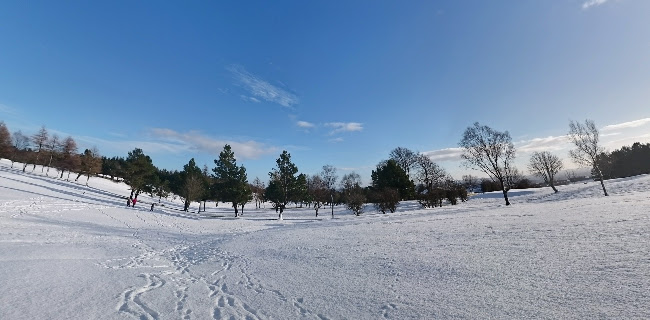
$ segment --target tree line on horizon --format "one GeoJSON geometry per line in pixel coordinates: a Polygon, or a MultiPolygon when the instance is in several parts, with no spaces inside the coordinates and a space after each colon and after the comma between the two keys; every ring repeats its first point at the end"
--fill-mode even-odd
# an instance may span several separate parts
{"type": "Polygon", "coordinates": [[[19,130],[11,134],[3,121],[0,121],[0,158],[5,158],[10,160],[12,169],[16,162],[22,163],[22,171],[26,173],[28,165],[32,165],[32,172],[36,170],[36,165],[41,165],[41,172],[49,176],[50,169],[54,169],[58,170],[59,178],[63,179],[64,173],[68,173],[66,179],[70,180],[70,174],[74,172],[76,175],[75,182],[83,175],[87,176],[87,180],[100,172],[102,160],[97,148],[85,149],[83,153],[79,154],[76,141],[70,136],[62,138],[55,134],[50,135],[44,125],[38,132],[30,136],[24,134],[19,130]]]}
{"type": "MultiPolygon", "coordinates": [[[[10,134],[4,122],[0,121],[0,156],[22,164],[24,173],[30,164],[33,172],[38,164],[48,177],[51,168],[59,171],[58,178],[63,178],[64,172],[77,173],[76,181],[83,175],[88,177],[101,174],[113,180],[122,180],[131,187],[131,197],[136,199],[143,192],[159,199],[174,194],[184,199],[183,210],[187,211],[192,202],[199,202],[199,213],[202,205],[205,212],[206,201],[231,202],[236,217],[243,212],[244,204],[254,201],[258,209],[263,202],[270,202],[281,220],[288,203],[313,207],[317,217],[321,208],[332,206],[343,204],[357,216],[363,212],[365,204],[370,203],[381,213],[394,212],[400,201],[416,200],[426,209],[467,200],[469,190],[502,191],[506,205],[510,205],[507,192],[514,188],[529,188],[531,184],[514,165],[516,151],[508,131],[498,131],[477,122],[465,130],[459,144],[463,151],[462,158],[465,167],[484,172],[490,178],[481,180],[468,174],[461,180],[456,180],[426,155],[401,147],[392,150],[387,160],[381,161],[371,173],[371,185],[362,188],[360,175],[354,172],[343,175],[339,183],[336,168],[330,165],[323,166],[321,172],[311,175],[300,173],[287,151],[283,151],[269,175],[268,186],[258,177],[249,183],[245,167],[237,164],[234,151],[226,144],[211,169],[206,165],[199,167],[193,158],[180,170],[160,169],[154,166],[151,158],[137,147],[125,157],[102,157],[96,147],[79,154],[73,137],[62,139],[55,134],[50,135],[44,126],[34,135],[28,136],[19,131],[10,134]]],[[[604,182],[607,179],[650,173],[650,144],[636,143],[608,153],[599,145],[599,133],[593,121],[587,120],[583,123],[570,121],[568,138],[576,147],[569,152],[572,160],[581,165],[591,167],[593,175],[601,184],[604,194],[608,195],[604,182]]],[[[556,192],[555,177],[563,167],[562,159],[547,151],[532,153],[526,168],[534,175],[539,177],[556,192]]]]}

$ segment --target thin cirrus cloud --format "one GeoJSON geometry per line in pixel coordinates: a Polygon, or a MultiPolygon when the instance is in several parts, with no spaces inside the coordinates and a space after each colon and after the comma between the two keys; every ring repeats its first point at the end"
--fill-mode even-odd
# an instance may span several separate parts
{"type": "Polygon", "coordinates": [[[330,132],[330,136],[331,135],[344,132],[349,132],[362,131],[363,129],[363,125],[362,123],[352,122],[332,122],[328,123],[325,123],[325,127],[329,127],[334,129],[330,132]]]}
{"type": "Polygon", "coordinates": [[[633,128],[642,126],[647,124],[650,123],[650,118],[643,118],[645,119],[641,119],[612,125],[608,125],[602,128],[602,131],[611,131],[623,129],[633,128]]]}
{"type": "Polygon", "coordinates": [[[184,151],[191,151],[217,155],[223,150],[224,145],[228,144],[239,159],[256,159],[263,155],[277,152],[277,148],[254,141],[242,141],[244,142],[215,139],[194,131],[183,133],[169,129],[161,128],[154,128],[149,131],[153,137],[166,141],[170,145],[184,151]]]}
{"type": "Polygon", "coordinates": [[[250,102],[259,103],[262,102],[258,99],[254,97],[244,95],[240,95],[240,98],[245,101],[250,102]]]}
{"type": "Polygon", "coordinates": [[[607,2],[609,0],[587,0],[589,1],[585,1],[582,5],[582,9],[586,10],[593,7],[599,6],[607,2]]]}
{"type": "Polygon", "coordinates": [[[299,103],[298,97],[294,94],[287,91],[264,80],[258,76],[251,73],[246,70],[241,66],[237,65],[232,65],[225,68],[233,74],[237,83],[243,87],[248,92],[250,96],[241,96],[246,98],[245,100],[256,102],[262,100],[278,104],[285,107],[291,107],[299,103]]]}

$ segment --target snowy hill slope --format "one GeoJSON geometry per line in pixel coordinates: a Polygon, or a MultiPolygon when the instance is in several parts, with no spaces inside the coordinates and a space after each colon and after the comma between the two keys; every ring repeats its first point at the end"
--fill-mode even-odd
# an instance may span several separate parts
{"type": "Polygon", "coordinates": [[[337,206],[334,220],[326,209],[317,220],[312,209],[291,208],[285,212],[285,221],[277,221],[275,211],[248,206],[243,217],[236,219],[226,204],[208,206],[207,214],[180,212],[180,201],[165,201],[151,213],[148,204],[155,200],[142,195],[137,208],[126,208],[127,186],[103,179],[91,178],[88,186],[43,175],[40,168],[24,173],[0,159],[0,286],[5,294],[0,297],[0,319],[241,319],[518,318],[650,318],[650,175],[607,181],[611,196],[603,197],[598,182],[561,186],[559,194],[553,194],[549,188],[511,191],[511,207],[504,207],[500,193],[477,195],[457,206],[422,210],[414,203],[402,203],[398,213],[383,215],[369,209],[359,218],[337,206]]]}

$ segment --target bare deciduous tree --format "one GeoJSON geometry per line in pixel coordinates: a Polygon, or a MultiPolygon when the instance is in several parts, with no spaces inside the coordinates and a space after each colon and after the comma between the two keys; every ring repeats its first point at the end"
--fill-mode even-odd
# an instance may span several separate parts
{"type": "Polygon", "coordinates": [[[46,173],[49,177],[49,171],[52,164],[52,162],[56,155],[60,152],[62,148],[62,144],[60,139],[57,134],[53,134],[48,140],[46,145],[45,148],[49,153],[50,154],[49,161],[47,165],[47,169],[46,173]]]}
{"type": "Polygon", "coordinates": [[[427,156],[419,153],[416,157],[416,164],[417,168],[416,179],[428,188],[428,190],[432,190],[434,186],[439,184],[443,182],[447,176],[446,171],[435,163],[427,156]]]}
{"type": "Polygon", "coordinates": [[[506,205],[510,205],[507,193],[511,187],[517,173],[512,163],[515,157],[515,149],[510,136],[508,132],[499,132],[487,126],[482,126],[477,122],[465,130],[463,137],[459,144],[463,149],[462,159],[467,167],[480,170],[487,174],[494,182],[498,181],[501,185],[506,205]]]}
{"type": "Polygon", "coordinates": [[[601,154],[605,151],[599,144],[599,132],[593,120],[586,119],[584,124],[571,120],[569,125],[570,129],[568,135],[570,140],[577,148],[569,151],[569,153],[574,162],[580,165],[592,167],[593,171],[597,173],[599,179],[605,196],[608,196],[602,173],[598,165],[598,161],[601,154]]]}
{"type": "Polygon", "coordinates": [[[37,133],[31,137],[32,142],[33,144],[36,148],[36,158],[34,162],[32,171],[34,171],[39,160],[41,152],[44,146],[48,140],[48,133],[45,127],[46,126],[42,126],[38,133],[37,133]]]}
{"type": "Polygon", "coordinates": [[[335,187],[338,177],[336,173],[336,168],[331,165],[324,165],[320,175],[327,187],[329,191],[329,196],[330,196],[329,200],[330,204],[332,217],[334,216],[334,203],[333,198],[334,200],[335,187]]]}
{"type": "Polygon", "coordinates": [[[416,165],[418,154],[414,152],[407,148],[399,147],[392,150],[389,155],[389,158],[396,161],[399,166],[405,171],[408,176],[410,176],[410,170],[416,165]]]}
{"type": "Polygon", "coordinates": [[[72,137],[67,137],[63,142],[61,161],[60,160],[59,168],[61,172],[60,178],[62,179],[65,171],[67,170],[68,172],[67,180],[69,180],[70,172],[79,168],[80,162],[80,158],[77,153],[78,149],[77,145],[75,141],[72,137]]]}
{"type": "Polygon", "coordinates": [[[530,162],[528,165],[528,170],[533,174],[541,178],[553,189],[556,194],[558,191],[554,185],[554,178],[557,173],[563,168],[563,164],[561,160],[558,156],[554,155],[547,151],[541,152],[535,152],[531,155],[530,162]]]}
{"type": "Polygon", "coordinates": [[[358,216],[362,213],[364,203],[366,202],[366,198],[362,187],[361,186],[361,179],[360,175],[354,172],[350,172],[352,173],[347,174],[342,177],[341,184],[343,190],[345,201],[346,207],[358,216]]]}
{"type": "Polygon", "coordinates": [[[253,193],[256,206],[256,208],[261,208],[261,205],[264,201],[264,192],[266,187],[263,181],[260,180],[257,176],[253,181],[251,185],[251,189],[253,193]]]}
{"type": "Polygon", "coordinates": [[[329,200],[329,196],[330,192],[324,179],[322,179],[320,175],[316,174],[308,178],[307,185],[310,198],[313,202],[314,209],[317,217],[319,209],[329,200]]]}
{"type": "Polygon", "coordinates": [[[97,174],[101,171],[102,160],[98,150],[95,146],[91,149],[86,149],[82,155],[81,154],[79,171],[75,181],[77,181],[82,175],[86,175],[87,177],[86,185],[88,185],[89,178],[97,174]]]}
{"type": "Polygon", "coordinates": [[[477,186],[480,186],[480,180],[478,177],[471,175],[463,175],[462,178],[463,183],[465,186],[467,188],[473,191],[473,190],[477,188],[477,186]]]}

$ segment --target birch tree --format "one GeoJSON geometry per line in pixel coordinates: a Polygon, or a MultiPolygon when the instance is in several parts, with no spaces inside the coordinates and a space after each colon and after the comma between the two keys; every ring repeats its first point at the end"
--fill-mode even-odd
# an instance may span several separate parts
{"type": "Polygon", "coordinates": [[[599,159],[604,150],[599,144],[599,132],[593,120],[586,119],[584,124],[570,120],[568,137],[572,143],[577,147],[569,151],[569,154],[575,163],[585,166],[590,166],[597,175],[605,196],[609,196],[605,186],[602,172],[599,166],[599,159]]]}
{"type": "Polygon", "coordinates": [[[535,152],[531,155],[530,162],[528,166],[528,170],[533,174],[543,179],[545,183],[549,185],[553,189],[556,194],[558,191],[554,185],[554,178],[557,173],[563,168],[563,164],[559,157],[556,156],[547,151],[542,152],[535,152]]]}
{"type": "Polygon", "coordinates": [[[506,205],[510,205],[508,197],[508,192],[516,180],[517,172],[513,165],[515,154],[515,149],[510,135],[507,131],[501,132],[475,122],[473,126],[468,127],[465,131],[459,145],[463,150],[462,158],[466,167],[483,171],[494,181],[500,184],[502,190],[506,205]]]}

